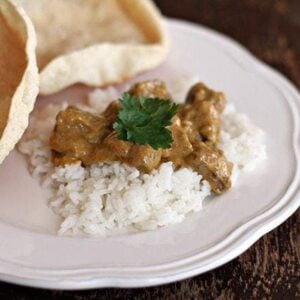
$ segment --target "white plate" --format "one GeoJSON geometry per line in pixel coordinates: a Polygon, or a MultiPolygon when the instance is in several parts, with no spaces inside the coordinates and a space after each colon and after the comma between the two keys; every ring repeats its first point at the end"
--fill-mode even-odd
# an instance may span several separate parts
{"type": "MultiPolygon", "coordinates": [[[[205,28],[177,21],[168,21],[173,43],[172,51],[166,63],[158,69],[144,76],[149,78],[176,72],[196,73],[210,86],[225,92],[230,100],[235,103],[239,111],[246,112],[251,119],[266,132],[268,160],[255,171],[241,177],[236,187],[229,192],[208,202],[204,211],[189,216],[183,223],[151,232],[116,237],[91,239],[59,237],[55,235],[58,220],[47,206],[44,193],[36,181],[29,176],[24,158],[16,152],[12,152],[0,169],[0,236],[0,279],[11,282],[34,286],[61,289],[80,289],[96,287],[135,287],[161,284],[189,277],[215,268],[233,259],[248,248],[263,235],[277,226],[291,215],[299,206],[299,110],[300,96],[294,87],[279,74],[257,60],[237,44],[225,37],[205,28]]],[[[54,97],[40,99],[40,104],[65,99],[76,99],[88,90],[75,87],[54,97]]]]}

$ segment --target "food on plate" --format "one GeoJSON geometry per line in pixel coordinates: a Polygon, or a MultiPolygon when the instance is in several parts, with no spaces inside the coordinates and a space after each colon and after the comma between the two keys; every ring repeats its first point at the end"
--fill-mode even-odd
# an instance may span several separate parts
{"type": "Polygon", "coordinates": [[[58,232],[64,235],[108,235],[149,230],[180,222],[190,213],[201,210],[205,199],[210,195],[223,193],[234,185],[240,172],[252,170],[266,157],[266,153],[262,130],[253,125],[247,117],[237,112],[231,103],[226,103],[224,94],[212,90],[201,83],[189,82],[181,84],[179,79],[176,85],[176,80],[163,82],[156,80],[136,83],[125,94],[112,89],[95,91],[90,96],[89,105],[82,103],[71,106],[65,104],[49,105],[33,114],[26,134],[19,145],[19,150],[28,157],[32,175],[41,180],[43,185],[50,193],[49,203],[52,208],[62,219],[58,232]],[[172,94],[175,89],[178,95],[186,95],[178,105],[174,104],[172,94]],[[96,99],[104,101],[106,95],[107,108],[96,103],[96,99]]]}
{"type": "Polygon", "coordinates": [[[32,24],[23,10],[15,6],[12,2],[5,0],[0,0],[0,38],[1,42],[0,49],[0,164],[19,140],[27,127],[29,115],[33,107],[38,91],[38,73],[36,65],[35,49],[36,43],[36,39],[32,24]]]}
{"type": "Polygon", "coordinates": [[[214,192],[220,194],[231,187],[230,178],[233,164],[228,162],[217,144],[219,140],[220,130],[220,116],[225,106],[225,98],[223,94],[212,91],[203,84],[199,83],[192,87],[187,98],[187,102],[178,106],[170,101],[169,93],[163,83],[159,81],[145,81],[137,84],[124,94],[119,102],[112,102],[102,114],[96,115],[73,107],[69,107],[58,114],[55,128],[50,139],[50,145],[53,155],[53,164],[62,165],[80,162],[85,166],[90,166],[96,163],[104,163],[116,161],[127,164],[143,172],[150,172],[158,168],[163,162],[171,161],[176,168],[187,167],[199,173],[210,185],[214,192]]]}
{"type": "Polygon", "coordinates": [[[64,0],[15,0],[21,3],[32,20],[38,37],[37,58],[40,71],[40,94],[51,94],[75,83],[82,83],[93,86],[102,86],[123,81],[141,72],[157,66],[163,61],[168,51],[168,38],[164,28],[162,18],[157,8],[151,0],[78,0],[74,1],[64,0]]]}

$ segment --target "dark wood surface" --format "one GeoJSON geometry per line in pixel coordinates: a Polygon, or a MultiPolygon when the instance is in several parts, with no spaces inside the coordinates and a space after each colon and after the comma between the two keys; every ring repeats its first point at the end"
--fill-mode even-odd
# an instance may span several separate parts
{"type": "MultiPolygon", "coordinates": [[[[68,292],[39,290],[16,286],[0,282],[0,299],[127,299],[278,299],[283,300],[300,299],[300,209],[295,214],[279,227],[262,238],[245,253],[231,262],[215,270],[188,280],[159,287],[140,289],[107,289],[75,292],[68,292]]],[[[300,88],[300,0],[155,0],[165,15],[188,20],[209,26],[232,37],[248,48],[251,52],[289,77],[300,88]]]]}

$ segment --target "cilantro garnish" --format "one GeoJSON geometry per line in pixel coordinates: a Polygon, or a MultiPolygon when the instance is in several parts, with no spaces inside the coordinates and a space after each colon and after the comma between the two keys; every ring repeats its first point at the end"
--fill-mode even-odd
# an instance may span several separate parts
{"type": "Polygon", "coordinates": [[[149,145],[155,149],[165,149],[170,148],[173,140],[171,131],[165,127],[171,125],[171,119],[177,113],[178,105],[167,100],[163,100],[158,98],[140,97],[133,96],[128,93],[124,93],[119,101],[121,107],[118,113],[117,120],[113,125],[113,127],[116,131],[120,139],[142,145],[149,145]]]}

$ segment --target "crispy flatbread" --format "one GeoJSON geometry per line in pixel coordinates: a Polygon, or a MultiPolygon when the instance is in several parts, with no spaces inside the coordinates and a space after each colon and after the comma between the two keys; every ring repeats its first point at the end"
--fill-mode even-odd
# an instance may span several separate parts
{"type": "Polygon", "coordinates": [[[160,13],[151,0],[37,0],[15,0],[21,3],[31,18],[36,29],[38,40],[37,57],[40,70],[40,94],[51,94],[75,83],[82,83],[93,86],[102,86],[123,81],[141,72],[155,67],[161,63],[167,54],[168,46],[168,40],[160,13]]]}
{"type": "Polygon", "coordinates": [[[38,72],[36,62],[35,50],[36,46],[36,38],[33,26],[30,20],[26,15],[22,8],[17,7],[7,0],[0,0],[0,39],[1,43],[0,50],[0,164],[21,137],[28,124],[29,113],[32,111],[35,100],[38,93],[38,72]]]}

